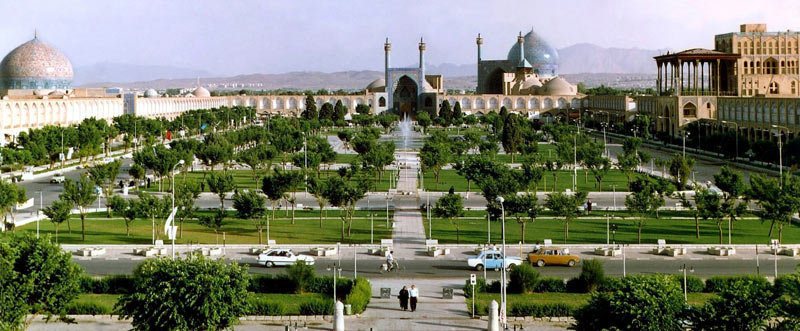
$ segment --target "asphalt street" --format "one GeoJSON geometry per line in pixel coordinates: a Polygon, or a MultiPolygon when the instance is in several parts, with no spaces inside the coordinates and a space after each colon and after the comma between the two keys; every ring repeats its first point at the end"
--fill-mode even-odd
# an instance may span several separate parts
{"type": "MultiPolygon", "coordinates": [[[[774,276],[774,261],[771,256],[762,255],[759,260],[761,270],[757,270],[755,259],[720,258],[716,259],[688,259],[678,258],[672,259],[654,258],[646,260],[642,259],[626,259],[625,264],[626,274],[651,274],[655,273],[674,274],[679,273],[680,266],[684,264],[694,268],[694,275],[704,278],[716,275],[759,274],[770,276],[774,276]]],[[[418,259],[408,260],[399,260],[400,271],[380,274],[379,269],[383,261],[374,259],[358,260],[357,265],[357,275],[369,278],[462,278],[467,279],[471,273],[482,275],[483,273],[468,267],[465,260],[437,260],[423,257],[418,259]]],[[[141,261],[126,259],[113,260],[94,259],[90,260],[76,260],[89,274],[98,275],[130,274],[141,261]]],[[[567,278],[575,277],[580,271],[580,263],[574,267],[548,266],[536,269],[544,276],[567,278]]],[[[268,268],[258,265],[254,257],[250,260],[241,260],[236,262],[249,265],[249,272],[253,274],[277,274],[285,272],[283,267],[268,268]]],[[[616,258],[603,258],[606,275],[623,276],[623,264],[622,257],[616,258]]],[[[800,261],[784,257],[778,257],[778,274],[792,273],[800,261]]],[[[331,273],[327,270],[336,260],[318,260],[315,264],[316,273],[322,275],[331,273]]],[[[342,275],[348,277],[353,275],[353,260],[341,260],[342,275]]],[[[497,278],[501,273],[491,270],[487,272],[487,278],[497,278]]]]}

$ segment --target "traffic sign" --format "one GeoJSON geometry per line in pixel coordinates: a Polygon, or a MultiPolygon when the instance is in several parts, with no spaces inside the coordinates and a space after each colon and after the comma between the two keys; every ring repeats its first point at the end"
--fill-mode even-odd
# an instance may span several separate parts
{"type": "Polygon", "coordinates": [[[476,285],[476,276],[475,274],[471,274],[470,277],[470,284],[472,285],[476,285]]]}

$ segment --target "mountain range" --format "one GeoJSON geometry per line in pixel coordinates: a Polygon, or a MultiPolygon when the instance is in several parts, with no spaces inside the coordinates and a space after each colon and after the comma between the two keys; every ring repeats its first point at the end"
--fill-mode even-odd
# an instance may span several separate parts
{"type": "MultiPolygon", "coordinates": [[[[279,89],[302,90],[323,88],[353,90],[362,89],[373,80],[383,77],[383,72],[371,70],[330,72],[290,72],[278,74],[252,74],[222,77],[200,69],[147,65],[105,63],[75,68],[74,85],[85,87],[106,87],[111,86],[135,89],[154,88],[159,89],[197,86],[197,78],[202,78],[200,83],[212,89],[245,89],[266,90],[279,89]]],[[[602,84],[619,87],[645,87],[652,86],[656,69],[652,57],[662,54],[667,50],[651,50],[635,48],[608,48],[586,43],[582,43],[559,49],[560,66],[559,73],[573,83],[582,82],[590,87],[602,84]]],[[[440,64],[427,64],[427,72],[431,74],[440,74],[444,76],[446,89],[474,89],[476,84],[476,64],[462,64],[442,63],[440,64]]]]}

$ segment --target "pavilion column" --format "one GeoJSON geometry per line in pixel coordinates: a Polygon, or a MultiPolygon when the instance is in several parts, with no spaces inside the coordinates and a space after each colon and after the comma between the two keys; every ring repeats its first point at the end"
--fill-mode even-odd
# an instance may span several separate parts
{"type": "Polygon", "coordinates": [[[707,66],[705,66],[704,62],[700,62],[700,87],[701,93],[704,93],[705,89],[706,89],[705,84],[705,80],[704,78],[706,70],[708,69],[707,66]]]}
{"type": "Polygon", "coordinates": [[[657,94],[660,95],[661,93],[661,78],[662,70],[661,63],[658,63],[658,67],[657,84],[657,94]]]}
{"type": "Polygon", "coordinates": [[[699,95],[698,82],[698,72],[699,60],[695,60],[693,72],[693,80],[695,95],[699,95]]]}
{"type": "Polygon", "coordinates": [[[716,95],[719,96],[720,94],[720,89],[721,91],[720,84],[721,80],[720,79],[720,59],[717,59],[716,62],[716,73],[715,71],[716,77],[716,95]]]}
{"type": "Polygon", "coordinates": [[[681,60],[677,60],[677,66],[675,74],[675,86],[674,86],[676,93],[677,97],[681,95],[682,81],[681,83],[682,77],[683,66],[681,60]]]}

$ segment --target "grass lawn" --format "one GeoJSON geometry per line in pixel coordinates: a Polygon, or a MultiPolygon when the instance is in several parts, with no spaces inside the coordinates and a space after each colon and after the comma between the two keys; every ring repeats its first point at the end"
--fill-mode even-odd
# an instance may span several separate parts
{"type": "MultiPolygon", "coordinates": [[[[228,173],[233,175],[235,185],[240,189],[261,190],[261,178],[265,175],[261,171],[254,180],[252,170],[247,170],[228,170],[228,173]]],[[[396,186],[396,179],[391,179],[389,172],[385,172],[381,179],[377,184],[377,189],[373,186],[375,182],[375,178],[371,177],[371,190],[379,192],[384,192],[388,191],[389,185],[389,181],[392,180],[392,187],[396,186]]],[[[206,175],[211,171],[193,171],[187,173],[186,180],[193,183],[202,181],[204,177],[204,172],[206,175]]],[[[329,176],[337,176],[336,171],[328,170],[323,170],[320,177],[325,178],[329,176]]],[[[159,188],[157,183],[152,183],[150,188],[140,188],[147,192],[158,192],[159,188]]],[[[175,185],[181,185],[184,180],[183,174],[175,174],[175,185]]],[[[294,191],[304,191],[302,184],[296,187],[294,191]]],[[[164,181],[164,191],[168,190],[169,181],[164,181]]],[[[210,192],[208,187],[206,184],[206,192],[210,192]]],[[[221,169],[217,169],[216,172],[221,172],[221,169]]]]}
{"type": "MultiPolygon", "coordinates": [[[[286,307],[287,311],[287,315],[300,315],[300,305],[305,302],[318,299],[329,299],[331,298],[323,294],[316,293],[298,294],[273,294],[251,293],[254,297],[263,298],[271,301],[282,302],[286,307]]],[[[118,294],[80,294],[74,302],[79,303],[95,303],[101,306],[104,306],[113,311],[114,306],[121,296],[118,294]]]]}
{"type": "MultiPolygon", "coordinates": [[[[693,219],[667,219],[668,217],[681,216],[690,217],[688,212],[665,211],[661,213],[661,219],[650,219],[645,222],[642,231],[642,244],[656,244],[658,239],[665,239],[668,244],[719,244],[719,232],[715,222],[700,220],[700,239],[695,238],[695,223],[693,219]]],[[[568,244],[606,244],[606,219],[579,219],[570,222],[568,244]]],[[[733,227],[732,244],[767,244],[771,238],[777,239],[777,231],[773,231],[772,238],[768,237],[770,223],[758,220],[749,219],[737,221],[733,227]]],[[[527,223],[525,241],[529,244],[543,241],[543,239],[552,239],[554,243],[564,243],[564,221],[543,216],[534,223],[527,223]]],[[[486,243],[488,238],[485,212],[472,211],[466,213],[464,218],[460,219],[460,243],[465,244],[479,244],[486,243]]],[[[637,226],[629,219],[611,219],[610,223],[619,226],[614,236],[617,243],[637,244],[637,226]]],[[[456,228],[449,220],[432,218],[432,236],[441,243],[456,243],[456,228]]],[[[517,243],[521,240],[521,227],[514,217],[506,216],[506,242],[517,243]]],[[[795,224],[784,227],[783,242],[787,244],[800,243],[800,224],[795,224]]],[[[493,243],[501,241],[501,222],[491,221],[491,239],[493,243]]],[[[723,243],[727,243],[727,225],[723,225],[723,243]]],[[[428,222],[424,221],[425,232],[428,232],[428,222]]],[[[602,216],[603,214],[595,212],[594,216],[602,216]]]]}
{"type": "MultiPolygon", "coordinates": [[[[576,308],[586,304],[589,300],[591,294],[583,293],[532,293],[530,294],[507,294],[508,306],[512,306],[517,303],[529,303],[533,302],[543,304],[565,304],[570,305],[576,308]]],[[[489,303],[493,300],[500,302],[500,293],[478,293],[475,298],[476,307],[488,307],[489,303]]],[[[688,293],[688,303],[692,305],[698,306],[703,304],[716,295],[713,293],[688,293]]],[[[472,298],[467,298],[465,302],[467,306],[467,310],[471,312],[472,298]]],[[[480,313],[482,311],[476,308],[476,312],[480,313]]]]}
{"type": "MultiPolygon", "coordinates": [[[[439,182],[437,185],[433,171],[424,172],[424,188],[429,191],[440,192],[447,192],[452,185],[457,192],[467,192],[467,182],[465,178],[459,175],[456,170],[448,169],[440,170],[439,182]]],[[[623,191],[627,190],[627,177],[620,170],[612,170],[603,178],[602,187],[602,191],[610,192],[615,189],[619,191],[623,191]]],[[[596,181],[590,172],[585,176],[583,170],[578,170],[577,187],[578,191],[587,192],[599,191],[596,187],[596,181]]],[[[572,189],[573,171],[562,170],[558,172],[556,187],[556,192],[563,192],[567,189],[572,189]]],[[[553,173],[546,171],[542,181],[538,185],[539,191],[552,191],[553,185],[553,173]]],[[[474,192],[479,191],[479,187],[472,182],[470,185],[470,191],[474,192]]]]}
{"type": "MultiPolygon", "coordinates": [[[[270,221],[270,238],[280,244],[337,243],[370,243],[370,220],[367,212],[357,211],[353,221],[351,237],[347,237],[345,223],[345,239],[341,240],[341,210],[329,210],[327,218],[323,220],[323,228],[319,227],[319,211],[295,211],[295,225],[283,211],[276,211],[276,219],[270,221]]],[[[71,222],[72,233],[68,233],[66,223],[59,227],[58,241],[63,244],[80,244],[84,243],[101,244],[152,244],[152,224],[150,219],[138,219],[131,223],[131,236],[125,236],[125,224],[121,218],[106,219],[104,213],[90,215],[86,222],[86,241],[81,241],[80,220],[79,215],[73,215],[71,222]]],[[[185,221],[183,229],[183,237],[175,239],[176,244],[196,243],[207,244],[223,243],[222,232],[225,232],[225,244],[258,244],[258,233],[252,221],[235,218],[235,212],[229,211],[221,229],[216,236],[214,231],[199,224],[196,219],[185,221]]],[[[392,238],[391,220],[388,228],[386,227],[385,212],[374,211],[374,239],[376,243],[383,238],[392,238]]],[[[50,234],[55,235],[53,224],[43,220],[40,224],[40,234],[44,236],[50,234]]],[[[166,236],[163,235],[163,220],[156,219],[156,234],[166,241],[166,236]]],[[[31,223],[17,229],[16,231],[36,233],[36,223],[31,223]]],[[[266,226],[262,235],[263,242],[266,242],[266,226]]]]}

